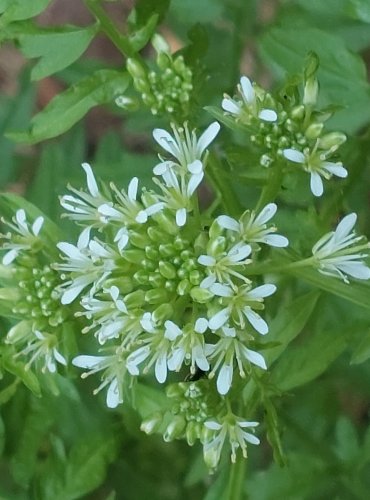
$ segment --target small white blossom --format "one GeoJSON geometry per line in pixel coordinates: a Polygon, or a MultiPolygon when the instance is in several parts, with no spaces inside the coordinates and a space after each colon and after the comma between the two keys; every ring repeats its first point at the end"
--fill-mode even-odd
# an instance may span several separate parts
{"type": "Polygon", "coordinates": [[[234,369],[234,364],[235,360],[238,367],[239,373],[242,378],[246,377],[245,369],[249,372],[251,363],[265,370],[267,369],[265,361],[262,355],[254,351],[247,348],[242,341],[238,339],[235,328],[223,327],[221,335],[217,343],[213,345],[209,344],[206,347],[207,357],[210,361],[215,360],[212,364],[212,369],[209,375],[211,379],[218,370],[217,385],[218,394],[224,395],[228,393],[232,384],[234,369]]]}
{"type": "Polygon", "coordinates": [[[84,372],[81,377],[85,378],[100,371],[104,370],[102,377],[102,382],[98,388],[94,390],[94,395],[107,386],[108,386],[106,401],[107,407],[112,408],[116,408],[119,404],[123,402],[123,395],[122,386],[125,373],[125,364],[119,355],[100,356],[80,355],[72,360],[72,364],[77,367],[90,370],[88,372],[84,372]]]}
{"type": "Polygon", "coordinates": [[[347,275],[355,278],[365,280],[370,279],[370,268],[361,260],[369,255],[369,243],[357,244],[364,238],[361,236],[356,236],[354,232],[351,232],[357,220],[357,216],[354,212],[343,218],[335,230],[326,234],[313,246],[312,251],[314,261],[321,273],[327,275],[341,278],[344,282],[349,283],[347,275]],[[360,252],[366,250],[365,254],[360,252]]]}
{"type": "Polygon", "coordinates": [[[0,219],[3,223],[10,227],[14,234],[8,233],[4,236],[10,242],[6,242],[2,245],[2,249],[7,251],[2,260],[3,265],[8,265],[12,263],[22,251],[29,250],[39,241],[38,237],[44,222],[44,218],[41,216],[37,217],[31,226],[27,221],[26,213],[24,209],[19,209],[12,219],[13,223],[0,219]]]}
{"type": "Polygon", "coordinates": [[[332,150],[324,151],[317,150],[317,146],[315,146],[312,152],[307,148],[302,152],[295,149],[284,149],[283,154],[286,159],[295,163],[301,164],[303,169],[310,174],[310,183],[311,191],[316,197],[320,197],[324,192],[322,178],[329,180],[333,175],[342,178],[347,177],[348,173],[341,162],[333,162],[327,161],[327,157],[332,153],[332,150]]]}
{"type": "Polygon", "coordinates": [[[269,122],[276,122],[278,117],[276,111],[266,108],[261,109],[260,103],[258,99],[252,83],[246,76],[241,76],[240,83],[238,86],[238,90],[242,98],[242,102],[233,99],[226,95],[222,101],[222,108],[227,112],[238,117],[247,111],[247,113],[264,121],[269,122]]]}
{"type": "Polygon", "coordinates": [[[217,218],[217,222],[222,228],[237,232],[241,238],[249,243],[263,243],[275,247],[286,247],[289,243],[288,239],[284,236],[277,234],[275,234],[276,228],[273,226],[268,227],[266,223],[274,216],[277,210],[277,206],[274,202],[267,205],[257,214],[253,211],[246,211],[241,217],[239,221],[225,215],[222,215],[217,218]]]}
{"type": "Polygon", "coordinates": [[[208,432],[203,447],[204,460],[209,468],[214,469],[218,465],[223,447],[226,439],[228,439],[231,450],[231,459],[234,464],[236,460],[236,452],[240,447],[243,457],[247,459],[247,443],[257,445],[261,442],[255,435],[245,430],[250,428],[253,429],[260,424],[253,422],[245,421],[231,414],[224,417],[221,421],[215,420],[207,420],[204,424],[208,432]]]}
{"type": "Polygon", "coordinates": [[[56,362],[66,366],[67,362],[64,356],[57,350],[58,341],[56,336],[52,334],[43,333],[37,329],[34,333],[34,339],[30,341],[26,347],[17,354],[17,356],[22,355],[27,355],[33,353],[30,359],[25,366],[28,370],[33,363],[42,360],[43,362],[42,372],[44,373],[48,370],[51,374],[56,372],[56,362]]]}

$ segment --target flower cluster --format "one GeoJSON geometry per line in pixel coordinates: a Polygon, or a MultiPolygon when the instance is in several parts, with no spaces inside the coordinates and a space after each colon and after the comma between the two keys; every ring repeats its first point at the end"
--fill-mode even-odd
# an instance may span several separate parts
{"type": "Polygon", "coordinates": [[[16,356],[26,360],[25,366],[27,369],[34,365],[43,372],[55,373],[57,369],[57,363],[67,365],[66,357],[61,353],[61,329],[63,323],[69,315],[68,311],[60,305],[60,297],[56,289],[60,283],[60,278],[57,272],[50,267],[49,263],[50,259],[49,250],[42,237],[42,230],[45,219],[41,216],[37,217],[31,225],[28,221],[24,209],[19,209],[11,222],[1,221],[11,229],[1,237],[4,241],[1,247],[4,252],[0,273],[2,288],[0,288],[0,298],[3,304],[8,307],[10,316],[19,320],[9,331],[4,342],[16,348],[16,356]]]}
{"type": "MultiPolygon", "coordinates": [[[[254,284],[248,277],[248,265],[258,257],[261,245],[284,247],[289,243],[269,222],[276,212],[276,205],[271,202],[258,213],[247,211],[237,220],[223,214],[206,226],[199,213],[196,190],[203,178],[208,158],[207,148],[219,132],[219,123],[213,122],[199,138],[186,125],[182,128],[173,128],[173,134],[161,129],[154,129],[153,137],[169,156],[159,156],[159,162],[153,169],[157,191],[143,189],[139,197],[137,178],[131,179],[127,191],[118,189],[114,184],[99,186],[89,165],[83,164],[87,179],[87,191],[71,188],[71,193],[60,198],[67,215],[82,228],[76,245],[62,241],[57,245],[64,257],[56,266],[64,281],[58,288],[62,304],[69,305],[79,297],[80,308],[77,315],[85,318],[87,326],[82,331],[94,333],[97,345],[92,355],[82,354],[73,359],[73,364],[85,370],[83,377],[100,371],[102,381],[96,392],[107,387],[107,406],[114,408],[125,400],[125,390],[135,377],[153,372],[157,381],[162,384],[168,380],[171,372],[179,373],[180,380],[199,372],[205,374],[207,381],[221,400],[238,382],[250,376],[253,371],[267,369],[264,357],[254,349],[260,335],[268,334],[268,324],[262,316],[264,300],[275,292],[277,286],[267,283],[254,284]]],[[[227,433],[238,434],[241,448],[245,455],[245,441],[257,442],[242,432],[246,422],[237,420],[231,422],[229,414],[224,424],[222,412],[210,411],[198,437],[210,449],[221,449],[227,433]]],[[[208,462],[213,466],[219,460],[214,458],[208,462]]],[[[234,457],[237,445],[232,444],[234,457]]]]}
{"type": "Polygon", "coordinates": [[[127,68],[133,79],[134,86],[140,94],[145,105],[149,107],[153,115],[161,114],[165,114],[176,117],[181,116],[187,116],[191,94],[193,88],[192,79],[193,75],[191,70],[185,63],[182,55],[172,57],[169,47],[162,37],[156,35],[152,42],[157,54],[156,62],[157,66],[157,70],[148,70],[140,63],[136,60],[130,58],[127,62],[127,68]]]}
{"type": "Polygon", "coordinates": [[[346,139],[345,134],[338,132],[325,132],[324,123],[333,113],[328,109],[327,112],[315,110],[318,87],[315,75],[316,68],[310,75],[306,77],[302,102],[298,102],[296,98],[284,94],[285,99],[274,98],[258,86],[250,81],[246,76],[242,76],[238,88],[239,97],[231,98],[226,94],[222,102],[223,110],[234,118],[237,124],[247,128],[251,134],[251,142],[261,151],[260,164],[265,167],[273,166],[276,161],[288,160],[288,165],[298,165],[304,171],[310,173],[310,185],[312,193],[318,197],[322,195],[324,190],[322,178],[329,180],[333,175],[344,179],[347,175],[347,171],[340,161],[331,161],[338,149],[346,139]]]}

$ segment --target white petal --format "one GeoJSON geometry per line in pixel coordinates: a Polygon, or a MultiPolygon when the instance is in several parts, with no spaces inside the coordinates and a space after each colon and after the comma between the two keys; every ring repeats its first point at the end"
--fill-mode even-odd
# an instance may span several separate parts
{"type": "Polygon", "coordinates": [[[182,332],[180,328],[173,322],[169,320],[166,320],[164,324],[166,330],[165,331],[165,337],[170,340],[175,340],[178,336],[182,335],[182,332]]]}
{"type": "Polygon", "coordinates": [[[163,202],[158,202],[146,208],[145,211],[149,217],[150,216],[153,215],[157,213],[162,210],[165,206],[165,203],[163,202]]]}
{"type": "Polygon", "coordinates": [[[87,248],[90,241],[90,236],[91,226],[88,226],[81,232],[78,239],[77,246],[79,248],[87,248]]]}
{"type": "Polygon", "coordinates": [[[313,196],[320,197],[323,193],[323,185],[322,180],[320,176],[317,172],[311,172],[310,184],[311,190],[311,192],[315,195],[313,196]]]}
{"type": "Polygon", "coordinates": [[[243,431],[243,435],[244,439],[250,443],[255,445],[259,445],[260,444],[260,440],[257,437],[250,433],[244,432],[243,431]]]}
{"type": "Polygon", "coordinates": [[[260,212],[256,218],[255,220],[255,224],[258,225],[262,225],[269,221],[275,214],[277,210],[277,205],[274,203],[270,203],[264,207],[260,212]]]}
{"type": "Polygon", "coordinates": [[[2,262],[3,265],[6,266],[10,264],[14,261],[18,254],[19,250],[17,249],[12,249],[6,253],[3,257],[2,262]]]}
{"type": "Polygon", "coordinates": [[[81,253],[77,247],[67,242],[60,242],[56,245],[59,250],[60,250],[70,258],[70,259],[75,260],[79,260],[84,259],[84,257],[81,253]]]}
{"type": "Polygon", "coordinates": [[[40,216],[38,217],[37,217],[32,226],[32,230],[34,235],[37,236],[39,233],[41,229],[44,222],[44,217],[40,216]]]}
{"type": "Polygon", "coordinates": [[[364,263],[360,262],[349,262],[345,263],[342,263],[337,267],[345,273],[355,278],[359,279],[366,280],[370,279],[370,270],[364,263]]]}
{"type": "Polygon", "coordinates": [[[357,219],[357,215],[355,213],[351,213],[344,217],[340,222],[337,227],[335,231],[335,238],[338,242],[339,241],[343,240],[351,231],[356,223],[357,219]]]}
{"type": "Polygon", "coordinates": [[[289,244],[289,240],[284,236],[276,234],[267,234],[262,238],[262,242],[271,246],[276,247],[282,248],[288,246],[289,244]]]}
{"type": "Polygon", "coordinates": [[[324,162],[322,165],[324,169],[336,176],[341,178],[345,178],[349,175],[348,174],[347,170],[340,164],[333,163],[329,162],[324,162]]]}
{"type": "Polygon", "coordinates": [[[139,211],[135,219],[135,221],[141,224],[146,223],[148,219],[148,215],[146,210],[142,210],[140,211],[139,211]]]}
{"type": "Polygon", "coordinates": [[[67,362],[64,356],[55,348],[53,350],[53,355],[56,361],[65,366],[67,365],[67,362]]]}
{"type": "Polygon", "coordinates": [[[245,307],[243,311],[246,316],[248,320],[251,324],[260,334],[264,335],[268,333],[268,326],[266,322],[254,311],[249,307],[245,307]]]}
{"type": "Polygon", "coordinates": [[[89,244],[89,248],[94,255],[100,257],[104,258],[108,258],[111,257],[111,256],[107,249],[102,244],[95,240],[91,240],[89,244]]]}
{"type": "Polygon", "coordinates": [[[138,179],[137,177],[133,177],[130,182],[128,186],[128,196],[131,201],[136,201],[137,194],[138,188],[138,179]]]}
{"type": "Polygon", "coordinates": [[[228,256],[231,262],[238,262],[246,259],[250,254],[252,250],[250,245],[237,245],[231,249],[228,254],[228,256]],[[237,246],[237,250],[235,252],[233,251],[237,246]]]}
{"type": "Polygon", "coordinates": [[[166,354],[162,353],[161,353],[157,360],[155,364],[155,374],[156,378],[159,383],[163,383],[166,381],[167,375],[167,361],[166,354]]]}
{"type": "Polygon", "coordinates": [[[181,208],[176,211],[176,222],[177,226],[181,227],[185,225],[187,216],[187,213],[186,208],[181,208]]]}
{"type": "Polygon", "coordinates": [[[95,356],[83,355],[79,355],[72,360],[72,364],[77,367],[87,369],[91,369],[95,368],[105,360],[108,358],[105,356],[95,356]]]}
{"type": "Polygon", "coordinates": [[[224,98],[222,101],[221,105],[224,110],[224,111],[229,112],[229,113],[238,115],[240,113],[241,109],[239,105],[233,100],[229,98],[224,98]]]}
{"type": "Polygon", "coordinates": [[[216,260],[214,257],[206,255],[202,255],[198,257],[198,263],[205,266],[213,266],[216,264],[216,260]]]}
{"type": "Polygon", "coordinates": [[[187,196],[190,197],[191,197],[200,184],[204,176],[204,173],[202,172],[198,174],[193,174],[190,179],[188,183],[187,190],[187,196]]]}
{"type": "Polygon", "coordinates": [[[245,356],[250,362],[259,367],[266,370],[267,368],[264,357],[260,354],[259,353],[252,350],[245,348],[244,352],[245,356]]]}
{"type": "Polygon", "coordinates": [[[289,160],[298,163],[304,163],[305,161],[305,157],[303,153],[294,149],[284,149],[283,152],[284,157],[289,160]]]}
{"type": "Polygon", "coordinates": [[[205,372],[209,371],[210,367],[204,351],[202,347],[198,345],[193,349],[193,353],[195,360],[196,364],[199,368],[201,370],[205,372]]]}
{"type": "Polygon", "coordinates": [[[202,281],[200,284],[200,288],[204,288],[206,289],[211,287],[216,281],[216,276],[212,274],[213,275],[208,276],[202,280],[202,281]]]}
{"type": "Polygon", "coordinates": [[[20,226],[26,229],[27,228],[26,221],[26,214],[24,209],[18,209],[16,212],[15,216],[16,220],[19,225],[20,226]]]}
{"type": "Polygon", "coordinates": [[[156,175],[163,175],[172,164],[174,163],[169,161],[165,161],[156,165],[153,169],[153,173],[156,175]]]}
{"type": "Polygon", "coordinates": [[[229,286],[218,283],[214,283],[210,288],[211,292],[218,296],[223,297],[230,297],[233,295],[233,291],[232,290],[229,286]]]}
{"type": "Polygon", "coordinates": [[[253,289],[247,293],[249,299],[250,298],[262,298],[267,297],[271,295],[275,292],[277,288],[275,285],[271,284],[265,284],[260,286],[253,289]]]}
{"type": "Polygon", "coordinates": [[[99,196],[99,190],[92,170],[90,165],[87,163],[82,163],[82,167],[84,170],[86,174],[87,180],[87,184],[89,191],[92,196],[97,197],[99,196]]]}
{"type": "Polygon", "coordinates": [[[233,373],[233,369],[232,365],[223,364],[221,368],[218,375],[217,380],[217,389],[220,395],[226,395],[230,388],[232,383],[233,373]]]}
{"type": "Polygon", "coordinates": [[[261,120],[269,122],[274,122],[276,121],[278,117],[277,113],[273,110],[269,109],[262,109],[258,115],[258,116],[261,120]]]}
{"type": "Polygon", "coordinates": [[[183,362],[185,356],[185,352],[183,348],[178,348],[173,351],[173,352],[171,356],[168,360],[168,369],[172,371],[179,371],[183,362]]]}
{"type": "Polygon", "coordinates": [[[195,332],[203,334],[207,329],[208,327],[208,320],[205,318],[198,318],[195,323],[194,328],[195,332]]]}
{"type": "Polygon", "coordinates": [[[110,217],[121,217],[122,214],[111,205],[113,204],[107,203],[103,203],[103,204],[99,206],[97,210],[99,214],[110,217]]]}
{"type": "Polygon", "coordinates": [[[122,401],[120,398],[120,394],[118,382],[117,378],[115,377],[110,384],[107,392],[106,403],[108,408],[116,408],[122,401]]]}
{"type": "Polygon", "coordinates": [[[204,421],[204,426],[209,429],[212,430],[220,430],[222,427],[222,425],[215,421],[206,421],[205,423],[204,421]]]}
{"type": "Polygon", "coordinates": [[[226,323],[229,318],[230,314],[230,312],[228,308],[224,308],[216,313],[209,321],[209,328],[212,330],[216,330],[220,328],[226,323]]]}
{"type": "Polygon", "coordinates": [[[87,285],[87,283],[82,283],[77,286],[73,286],[73,284],[70,289],[65,290],[61,297],[61,304],[66,305],[71,304],[77,297],[81,292],[87,285]]]}
{"type": "Polygon", "coordinates": [[[200,156],[215,138],[219,132],[220,130],[220,124],[217,122],[213,122],[203,133],[200,137],[197,144],[197,151],[199,155],[200,156]]]}
{"type": "Polygon", "coordinates": [[[239,427],[244,428],[257,427],[259,424],[259,422],[251,421],[238,421],[238,423],[239,427]]]}
{"type": "Polygon", "coordinates": [[[162,129],[154,129],[153,132],[153,136],[156,142],[165,150],[177,158],[179,155],[179,150],[175,140],[174,139],[168,132],[162,129]]]}
{"type": "Polygon", "coordinates": [[[187,166],[189,172],[193,174],[199,174],[203,172],[203,165],[201,161],[197,159],[197,160],[194,161],[187,166]]]}
{"type": "Polygon", "coordinates": [[[246,76],[242,76],[240,80],[241,90],[242,88],[242,93],[244,97],[248,103],[252,103],[254,101],[255,97],[255,93],[252,85],[250,80],[246,76]]]}
{"type": "Polygon", "coordinates": [[[218,217],[217,216],[217,221],[220,226],[220,227],[234,231],[239,231],[239,223],[234,219],[226,215],[222,215],[218,217]]]}

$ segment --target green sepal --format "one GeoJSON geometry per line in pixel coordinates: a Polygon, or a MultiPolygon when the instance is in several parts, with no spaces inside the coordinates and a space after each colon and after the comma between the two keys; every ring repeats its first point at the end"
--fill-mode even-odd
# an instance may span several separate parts
{"type": "Polygon", "coordinates": [[[15,353],[13,349],[9,347],[10,348],[4,348],[1,357],[1,362],[4,369],[19,378],[30,391],[37,397],[41,397],[41,390],[40,385],[37,378],[35,374],[28,369],[26,369],[24,364],[20,361],[16,361],[14,357],[15,353]]]}

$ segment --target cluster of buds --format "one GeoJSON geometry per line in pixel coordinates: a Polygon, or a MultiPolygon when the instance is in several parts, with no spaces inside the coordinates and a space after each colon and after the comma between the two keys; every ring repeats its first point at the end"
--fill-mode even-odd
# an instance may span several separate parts
{"type": "Polygon", "coordinates": [[[138,92],[140,92],[143,103],[148,107],[153,115],[162,114],[176,117],[181,116],[185,117],[188,113],[191,94],[193,89],[192,80],[192,70],[186,65],[182,55],[172,56],[169,47],[163,38],[159,35],[155,35],[152,42],[157,54],[156,60],[157,70],[148,70],[140,61],[133,59],[128,59],[127,64],[127,68],[133,79],[134,86],[138,92]]]}
{"type": "Polygon", "coordinates": [[[16,356],[24,360],[26,370],[34,365],[37,371],[53,373],[57,371],[57,364],[66,365],[67,361],[61,350],[62,326],[69,314],[68,310],[61,305],[60,296],[57,289],[61,282],[58,272],[50,267],[50,249],[41,235],[45,218],[38,216],[31,225],[27,220],[24,209],[19,209],[11,222],[1,221],[9,227],[10,231],[2,236],[3,241],[2,248],[5,252],[0,269],[0,279],[2,286],[0,290],[0,298],[3,305],[7,306],[10,317],[16,318],[18,322],[10,329],[5,339],[5,343],[15,348],[16,356]]]}
{"type": "Polygon", "coordinates": [[[304,85],[303,94],[300,98],[298,90],[290,96],[283,92],[283,96],[276,99],[252,82],[246,76],[242,77],[238,86],[238,97],[231,98],[225,94],[222,104],[223,110],[229,115],[233,116],[238,124],[249,130],[251,142],[261,151],[260,164],[265,167],[272,167],[276,161],[288,160],[288,165],[297,167],[310,174],[310,185],[312,193],[318,197],[322,195],[324,190],[322,178],[329,180],[333,175],[342,178],[347,177],[347,171],[340,161],[332,161],[338,149],[346,141],[346,136],[340,132],[326,132],[324,123],[332,116],[332,110],[316,110],[318,91],[318,83],[316,75],[318,64],[317,58],[312,55],[304,72],[304,85]]]}

